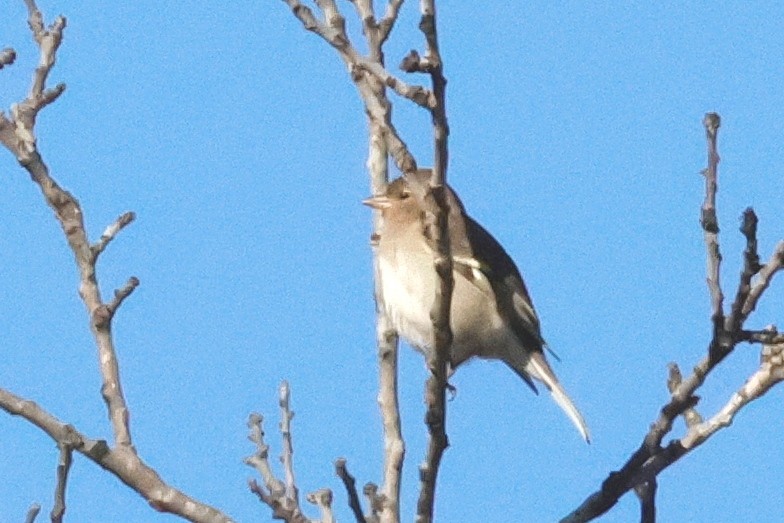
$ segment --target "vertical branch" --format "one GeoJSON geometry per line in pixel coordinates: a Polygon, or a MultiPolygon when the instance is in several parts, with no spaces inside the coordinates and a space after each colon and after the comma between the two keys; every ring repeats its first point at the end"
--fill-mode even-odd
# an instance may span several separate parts
{"type": "Polygon", "coordinates": [[[280,460],[284,467],[285,479],[285,497],[293,501],[294,505],[298,507],[299,505],[298,489],[296,485],[293,463],[293,446],[291,432],[291,421],[293,414],[290,409],[290,390],[288,382],[284,381],[280,384],[279,397],[279,404],[281,411],[280,431],[283,443],[283,448],[280,460]]]}
{"type": "MultiPolygon", "coordinates": [[[[382,523],[394,523],[400,521],[400,499],[401,477],[405,452],[405,446],[402,434],[399,404],[397,363],[398,365],[398,338],[385,312],[380,270],[377,254],[374,249],[374,276],[376,311],[376,335],[379,364],[379,390],[378,401],[383,421],[384,441],[384,474],[382,488],[384,496],[384,509],[381,513],[382,523]]],[[[384,128],[370,120],[370,145],[367,166],[370,174],[373,194],[384,194],[388,177],[388,151],[384,137],[384,128]]],[[[374,238],[378,236],[382,220],[380,212],[374,211],[373,232],[374,238]]]]}
{"type": "MultiPolygon", "coordinates": [[[[374,248],[373,264],[374,268],[374,293],[376,305],[376,334],[379,369],[379,393],[377,399],[383,420],[384,448],[383,482],[381,486],[383,504],[380,511],[380,523],[396,523],[400,521],[400,501],[401,479],[405,450],[401,426],[398,389],[398,338],[385,312],[382,281],[377,253],[374,248]]],[[[368,113],[369,145],[367,167],[371,182],[372,194],[377,195],[385,192],[389,176],[388,169],[389,148],[386,137],[387,129],[379,120],[368,113]]],[[[382,44],[386,37],[380,33],[370,0],[358,0],[355,4],[363,24],[363,30],[369,51],[368,60],[383,67],[384,59],[382,44]]],[[[386,99],[385,86],[376,76],[366,75],[364,81],[375,100],[391,111],[391,107],[386,99]]],[[[380,232],[382,221],[381,213],[375,210],[373,217],[373,229],[372,238],[376,238],[380,232]]],[[[398,15],[395,11],[388,19],[390,31],[398,15]]]]}
{"type": "MultiPolygon", "coordinates": [[[[296,484],[293,465],[293,446],[291,430],[291,421],[295,415],[290,408],[290,386],[285,380],[279,387],[279,404],[281,416],[279,427],[283,446],[280,458],[284,471],[284,482],[276,477],[269,462],[269,446],[264,442],[263,417],[258,414],[251,414],[247,424],[250,432],[247,438],[256,445],[256,452],[243,460],[246,464],[255,468],[264,482],[264,487],[254,479],[249,480],[248,485],[251,492],[272,509],[273,519],[281,519],[291,523],[312,523],[303,513],[299,503],[299,490],[296,484]]],[[[320,507],[325,523],[333,520],[331,505],[333,493],[328,489],[322,489],[307,496],[308,501],[320,507]]]]}
{"type": "Polygon", "coordinates": [[[758,252],[757,233],[758,218],[752,208],[748,207],[743,213],[740,230],[746,239],[746,246],[743,257],[744,262],[736,295],[731,307],[730,315],[725,322],[725,330],[731,333],[736,333],[741,327],[747,316],[743,312],[743,307],[751,291],[751,280],[761,269],[760,260],[758,252]]]}
{"type": "Polygon", "coordinates": [[[58,446],[60,451],[57,469],[57,480],[54,498],[54,503],[50,517],[52,523],[62,523],[66,509],[65,498],[66,487],[72,461],[72,449],[69,443],[63,442],[58,442],[58,446]]]}
{"type": "Polygon", "coordinates": [[[635,491],[640,501],[641,512],[640,521],[642,523],[656,523],[656,511],[655,500],[657,485],[656,479],[654,478],[650,480],[640,483],[635,487],[635,491]]]}
{"type": "Polygon", "coordinates": [[[701,210],[701,225],[703,229],[707,252],[707,282],[711,297],[711,316],[713,324],[713,340],[717,343],[711,345],[710,351],[714,353],[721,347],[724,330],[723,294],[721,289],[720,274],[721,255],[718,240],[719,227],[716,209],[716,194],[718,189],[717,176],[718,164],[720,160],[717,150],[717,135],[720,124],[720,116],[715,113],[706,113],[703,122],[705,128],[708,152],[708,164],[703,173],[705,180],[705,198],[701,210]]]}
{"type": "Polygon", "coordinates": [[[428,523],[432,521],[438,472],[443,454],[448,445],[446,430],[446,403],[447,369],[452,339],[450,316],[453,285],[452,259],[449,241],[449,208],[447,202],[446,176],[448,160],[447,148],[448,128],[445,103],[446,78],[444,78],[436,31],[436,12],[434,0],[420,0],[421,18],[419,26],[426,40],[426,54],[417,69],[428,72],[431,77],[434,102],[431,109],[434,138],[434,159],[429,191],[426,200],[426,209],[433,212],[432,220],[429,211],[428,216],[430,235],[436,246],[434,264],[440,279],[431,311],[434,333],[432,360],[428,362],[432,373],[426,384],[426,400],[427,406],[426,421],[430,436],[425,461],[420,467],[421,484],[416,519],[417,523],[428,523]]]}
{"type": "MultiPolygon", "coordinates": [[[[316,4],[324,14],[323,21],[316,18],[311,10],[296,0],[284,0],[306,29],[315,33],[336,49],[346,64],[364,103],[370,126],[371,143],[368,163],[374,195],[384,194],[387,177],[386,159],[391,156],[406,177],[417,172],[416,162],[399,136],[391,120],[391,105],[386,95],[386,87],[430,111],[434,128],[434,171],[429,185],[410,177],[417,198],[422,198],[426,210],[426,233],[434,246],[434,266],[441,280],[431,311],[433,326],[433,344],[435,356],[428,363],[432,373],[426,388],[427,415],[426,420],[430,434],[430,442],[425,462],[420,468],[422,483],[417,512],[419,521],[430,521],[432,517],[436,480],[442,454],[448,444],[445,428],[447,369],[452,334],[449,319],[453,281],[447,218],[449,210],[446,182],[448,129],[445,105],[445,85],[437,38],[434,0],[422,0],[420,4],[422,16],[420,26],[426,40],[427,50],[423,59],[414,51],[400,64],[404,71],[430,73],[433,86],[432,92],[422,87],[409,85],[392,75],[384,68],[382,47],[395,23],[403,0],[389,0],[385,14],[380,23],[376,20],[371,0],[353,0],[369,47],[368,57],[361,56],[353,46],[345,30],[345,21],[333,0],[317,0],[316,4]]],[[[379,401],[384,419],[385,443],[385,481],[382,498],[385,509],[380,511],[384,521],[399,521],[399,484],[404,450],[397,401],[397,337],[383,313],[383,299],[376,265],[377,336],[379,350],[381,387],[379,401]]],[[[375,215],[373,239],[377,238],[380,217],[375,215]]]]}

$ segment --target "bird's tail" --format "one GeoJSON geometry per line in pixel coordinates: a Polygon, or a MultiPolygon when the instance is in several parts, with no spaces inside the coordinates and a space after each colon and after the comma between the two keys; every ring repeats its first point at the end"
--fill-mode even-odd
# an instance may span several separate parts
{"type": "Polygon", "coordinates": [[[525,365],[525,373],[544,383],[552,395],[554,400],[567,415],[573,423],[587,443],[590,443],[590,435],[585,420],[573,402],[568,396],[541,352],[532,352],[525,365]]]}

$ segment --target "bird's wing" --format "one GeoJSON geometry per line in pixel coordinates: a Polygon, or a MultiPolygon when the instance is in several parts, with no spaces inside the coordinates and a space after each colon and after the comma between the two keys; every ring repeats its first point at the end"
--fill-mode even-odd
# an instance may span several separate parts
{"type": "MultiPolygon", "coordinates": [[[[524,282],[516,265],[497,240],[476,221],[465,214],[466,232],[473,256],[468,259],[463,259],[459,256],[455,256],[455,269],[463,273],[479,271],[488,279],[496,295],[499,313],[508,320],[515,333],[529,350],[541,350],[545,343],[540,332],[540,323],[524,282]]],[[[467,276],[470,282],[473,278],[467,276]]]]}

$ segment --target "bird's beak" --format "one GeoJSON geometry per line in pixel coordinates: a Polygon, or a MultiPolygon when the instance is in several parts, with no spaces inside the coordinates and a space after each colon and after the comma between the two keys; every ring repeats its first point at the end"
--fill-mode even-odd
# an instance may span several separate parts
{"type": "Polygon", "coordinates": [[[387,196],[383,196],[374,196],[366,199],[362,201],[363,204],[372,208],[375,209],[381,210],[389,208],[392,205],[390,200],[387,196]]]}

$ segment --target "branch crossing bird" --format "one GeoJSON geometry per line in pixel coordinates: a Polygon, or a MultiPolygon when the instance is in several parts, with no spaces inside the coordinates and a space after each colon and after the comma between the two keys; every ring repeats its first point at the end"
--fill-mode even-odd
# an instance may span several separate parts
{"type": "MultiPolygon", "coordinates": [[[[550,392],[555,401],[571,420],[587,443],[591,439],[583,417],[560,383],[545,357],[546,344],[540,332],[540,323],[522,277],[516,265],[496,239],[468,215],[454,191],[447,186],[448,222],[454,281],[450,325],[454,337],[451,348],[450,375],[460,364],[473,357],[501,360],[513,370],[537,393],[535,381],[541,382],[550,392]]],[[[406,175],[416,177],[415,185],[402,176],[389,184],[385,194],[365,199],[363,203],[382,212],[383,219],[377,246],[378,263],[386,313],[398,333],[412,346],[427,356],[432,349],[433,329],[430,312],[439,280],[434,265],[434,246],[425,233],[423,196],[414,192],[427,186],[431,171],[426,168],[406,175]]]]}

